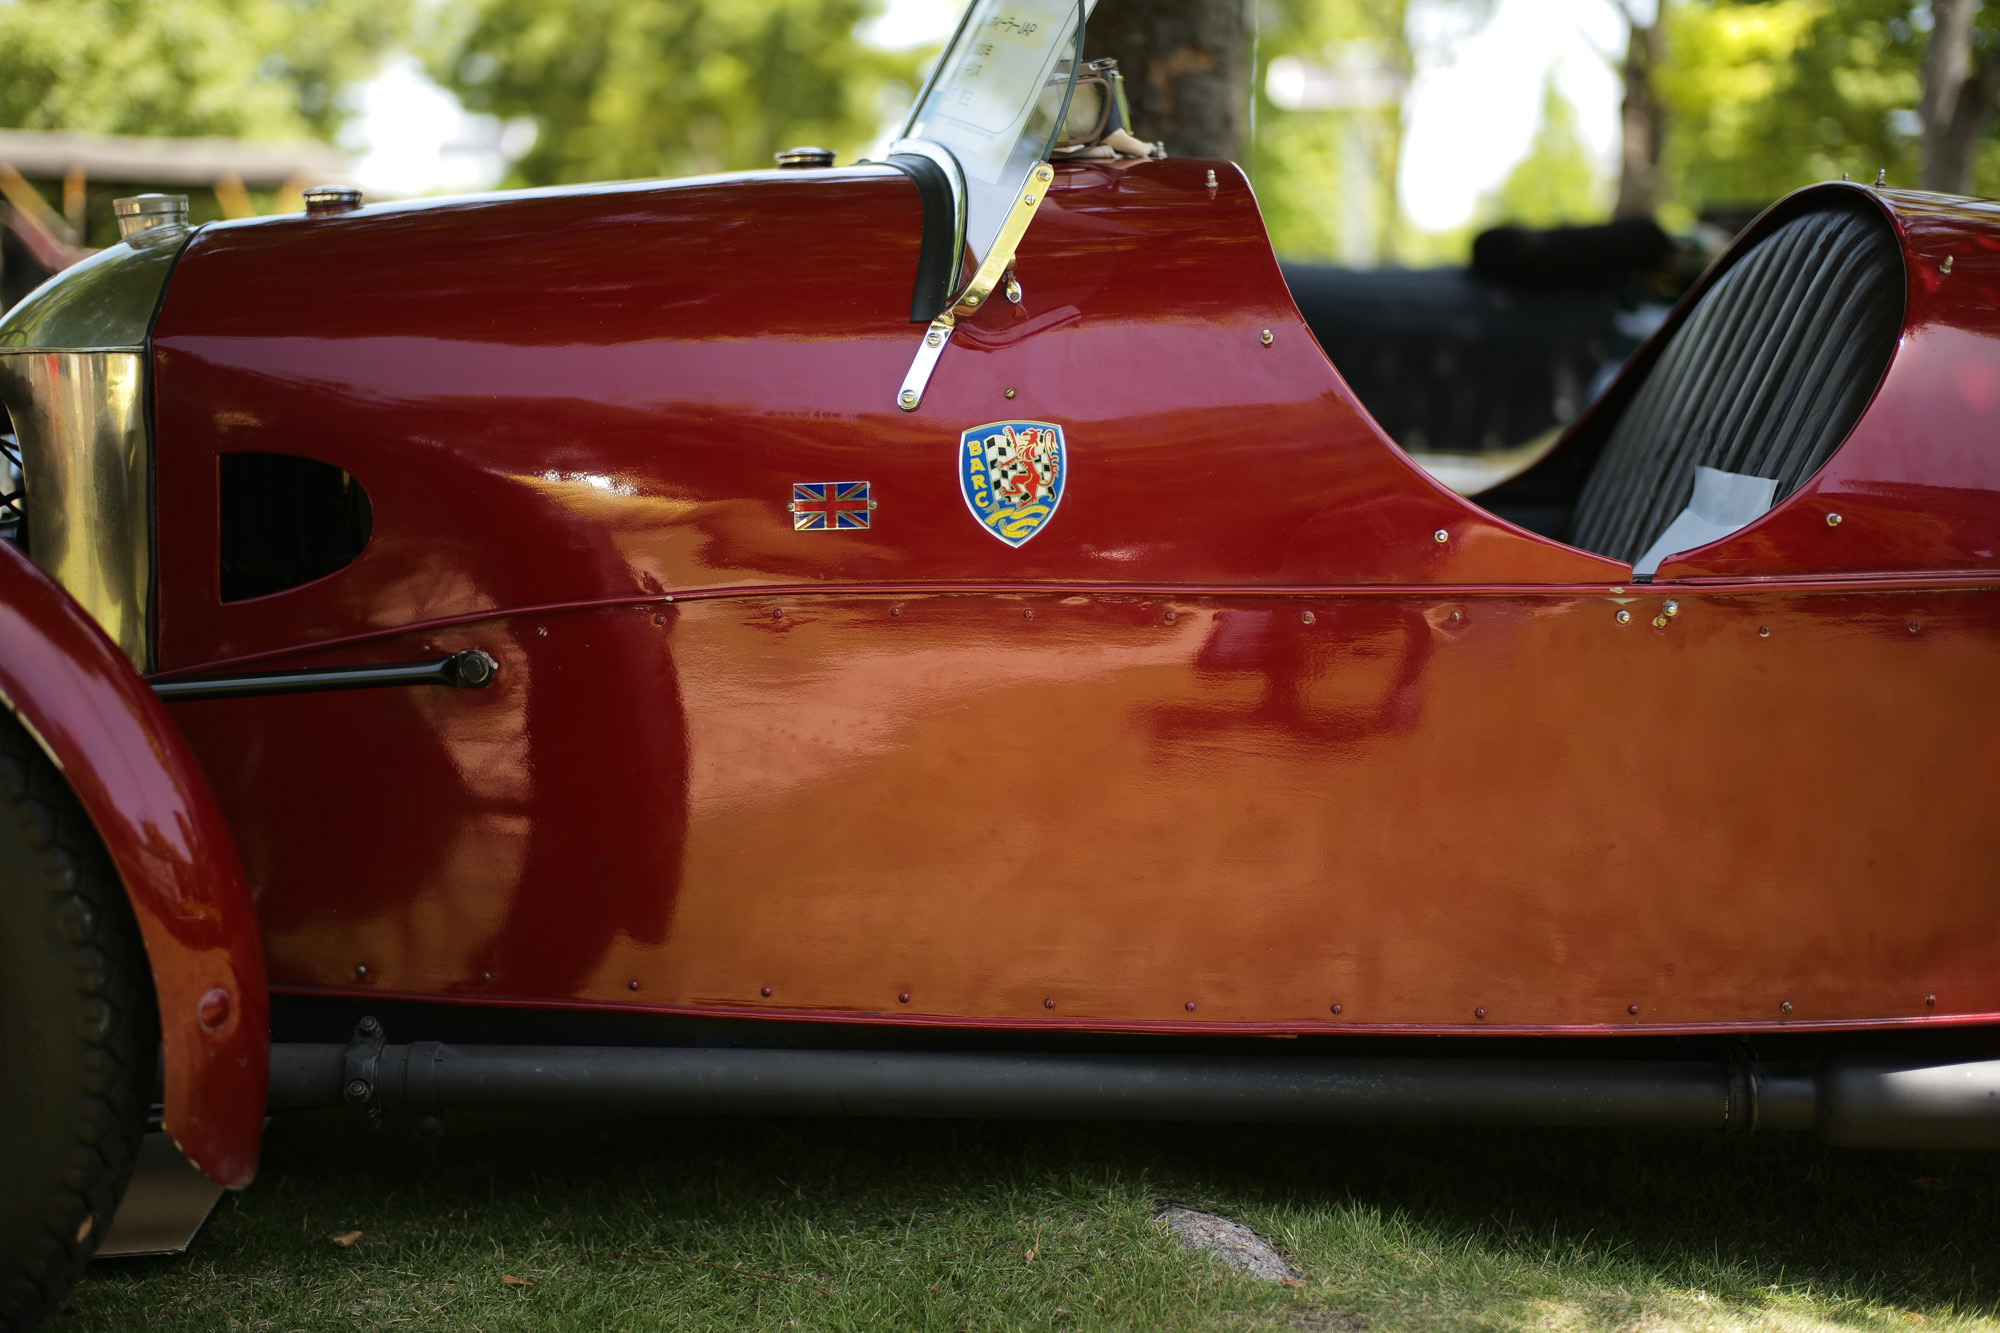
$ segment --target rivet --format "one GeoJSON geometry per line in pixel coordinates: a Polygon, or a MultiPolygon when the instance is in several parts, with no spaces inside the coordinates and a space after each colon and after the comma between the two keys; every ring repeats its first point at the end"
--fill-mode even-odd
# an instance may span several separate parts
{"type": "Polygon", "coordinates": [[[1669,600],[1664,603],[1662,610],[1664,614],[1669,617],[1677,615],[1679,607],[1677,601],[1669,600]]]}
{"type": "Polygon", "coordinates": [[[354,970],[355,976],[359,979],[365,979],[369,974],[369,968],[364,964],[356,964],[354,970]]]}
{"type": "Polygon", "coordinates": [[[1274,338],[1272,331],[1268,328],[1261,331],[1260,337],[1260,341],[1264,346],[1268,346],[1272,345],[1274,338]]]}
{"type": "Polygon", "coordinates": [[[1916,633],[1920,631],[1920,622],[1913,620],[1908,623],[1908,630],[1912,633],[1916,633]]]}
{"type": "Polygon", "coordinates": [[[1948,274],[1952,271],[1953,263],[1953,256],[1946,256],[1939,266],[1939,273],[1948,274]]]}
{"type": "Polygon", "coordinates": [[[1842,517],[1838,512],[1827,513],[1826,520],[1827,527],[1837,527],[1842,521],[1842,517]]]}
{"type": "Polygon", "coordinates": [[[910,993],[906,991],[899,993],[897,998],[899,1003],[905,1004],[909,1003],[910,997],[910,993]]]}
{"type": "Polygon", "coordinates": [[[1184,1008],[1186,1012],[1194,1012],[1196,1008],[1196,1003],[1191,1000],[1184,1003],[1184,1008]]]}
{"type": "Polygon", "coordinates": [[[628,990],[635,992],[640,989],[640,982],[636,979],[628,981],[628,990]]]}
{"type": "Polygon", "coordinates": [[[1212,168],[1206,172],[1206,188],[1213,189],[1218,187],[1218,181],[1216,173],[1212,168]]]}
{"type": "Polygon", "coordinates": [[[1474,1014],[1475,1018],[1482,1020],[1486,1017],[1486,1011],[1484,1007],[1475,1007],[1474,1014]]]}
{"type": "Polygon", "coordinates": [[[1638,1004],[1632,1004],[1627,1007],[1628,1015],[1636,1016],[1640,1010],[1638,1004]]]}
{"type": "Polygon", "coordinates": [[[1043,1002],[1043,1007],[1047,1010],[1054,1010],[1056,1003],[1053,997],[1046,997],[1043,1002]]]}
{"type": "Polygon", "coordinates": [[[1448,530],[1440,529],[1432,533],[1434,541],[1441,544],[1447,542],[1449,538],[1448,530]]]}
{"type": "Polygon", "coordinates": [[[1935,994],[1926,995],[1925,1003],[1927,1007],[1934,1007],[1936,1003],[1936,998],[1935,994]]]}
{"type": "Polygon", "coordinates": [[[760,993],[762,997],[769,998],[772,994],[772,988],[767,985],[760,988],[760,993]]]}
{"type": "Polygon", "coordinates": [[[1166,623],[1173,623],[1176,618],[1176,612],[1170,609],[1163,612],[1163,618],[1166,623]]]}
{"type": "Polygon", "coordinates": [[[537,637],[546,638],[548,632],[546,627],[537,627],[535,632],[537,637]]]}
{"type": "Polygon", "coordinates": [[[1769,637],[1771,632],[1769,625],[1760,625],[1758,628],[1758,635],[1761,637],[1769,637]]]}
{"type": "Polygon", "coordinates": [[[1016,390],[1011,387],[1004,389],[1004,397],[1010,400],[1016,398],[1016,390]]]}
{"type": "Polygon", "coordinates": [[[226,989],[217,987],[208,991],[198,1001],[198,1019],[202,1027],[211,1032],[220,1030],[226,1023],[233,1007],[230,994],[226,989]]]}
{"type": "Polygon", "coordinates": [[[1665,615],[1655,616],[1652,622],[1653,626],[1657,628],[1665,628],[1669,623],[1668,619],[1665,615]]]}
{"type": "Polygon", "coordinates": [[[1022,612],[1023,619],[1033,619],[1033,612],[1032,608],[1024,608],[1022,612]]]}
{"type": "Polygon", "coordinates": [[[1793,1006],[1789,1000],[1781,1002],[1780,1008],[1782,1013],[1788,1014],[1792,1012],[1793,1006]]]}
{"type": "Polygon", "coordinates": [[[1316,619],[1315,614],[1312,610],[1306,610],[1301,613],[1301,620],[1303,624],[1312,625],[1316,619]]]}
{"type": "Polygon", "coordinates": [[[1337,1015],[1341,1014],[1343,1010],[1343,1006],[1338,1003],[1330,1005],[1330,1010],[1332,1014],[1337,1015]]]}
{"type": "Polygon", "coordinates": [[[913,410],[918,406],[919,400],[917,393],[913,390],[905,389],[900,392],[898,398],[898,404],[901,409],[907,411],[913,410]]]}
{"type": "Polygon", "coordinates": [[[1629,623],[1631,616],[1629,610],[1621,608],[1615,612],[1614,619],[1620,625],[1629,623]]]}
{"type": "Polygon", "coordinates": [[[492,980],[492,973],[489,971],[481,971],[479,978],[481,984],[490,984],[492,980]]]}

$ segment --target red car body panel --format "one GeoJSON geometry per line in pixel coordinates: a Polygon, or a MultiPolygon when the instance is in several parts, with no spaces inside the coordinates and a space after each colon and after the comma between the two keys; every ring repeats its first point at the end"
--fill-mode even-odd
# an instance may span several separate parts
{"type": "MultiPolygon", "coordinates": [[[[396,661],[479,647],[501,664],[480,692],[379,690],[175,704],[240,839],[277,989],[851,1021],[1205,1031],[1702,1031],[1999,1019],[2000,715],[1993,464],[1919,428],[1924,384],[1969,384],[1999,367],[1983,292],[1926,295],[1912,259],[1911,335],[1855,436],[1818,478],[1749,529],[1666,568],[1705,579],[1631,587],[1629,567],[1517,530],[1432,482],[1382,435],[1320,353],[1286,293],[1245,182],[1223,163],[1064,166],[1017,259],[1025,297],[964,322],[914,414],[892,405],[920,336],[906,318],[922,217],[906,180],[876,168],[595,189],[207,228],[188,247],[155,328],[161,663],[166,675],[396,661]],[[216,456],[231,451],[302,453],[350,471],[372,498],[375,535],[351,567],[298,589],[228,605],[218,601],[216,456]],[[1072,464],[1062,508],[1029,544],[1008,548],[967,515],[954,468],[960,430],[1016,417],[1062,423],[1072,464]],[[869,479],[879,506],[866,532],[795,532],[785,507],[793,482],[869,479]],[[1923,476],[1922,512],[1883,478],[1923,476]]],[[[1914,252],[1952,246],[1948,220],[1889,201],[1914,252]]]]}
{"type": "Polygon", "coordinates": [[[60,768],[96,828],[125,886],[145,943],[158,1002],[165,1071],[164,1127],[191,1162],[220,1185],[246,1187],[255,1174],[265,1109],[269,1034],[267,990],[258,926],[230,832],[201,768],[162,705],[89,615],[11,543],[0,542],[0,667],[0,696],[60,768]]]}

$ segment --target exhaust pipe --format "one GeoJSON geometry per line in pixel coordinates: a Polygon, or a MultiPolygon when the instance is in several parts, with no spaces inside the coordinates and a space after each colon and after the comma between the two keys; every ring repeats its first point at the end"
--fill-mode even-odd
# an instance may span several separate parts
{"type": "Polygon", "coordinates": [[[1839,1056],[1816,1066],[1710,1061],[1239,1057],[629,1047],[384,1044],[379,1023],[366,1018],[349,1045],[279,1043],[271,1051],[270,1105],[275,1109],[351,1105],[378,1116],[384,1109],[407,1109],[422,1117],[471,1108],[809,1116],[1605,1126],[1815,1130],[1829,1143],[1857,1146],[2000,1148],[2000,1059],[1943,1063],[1839,1056]]]}

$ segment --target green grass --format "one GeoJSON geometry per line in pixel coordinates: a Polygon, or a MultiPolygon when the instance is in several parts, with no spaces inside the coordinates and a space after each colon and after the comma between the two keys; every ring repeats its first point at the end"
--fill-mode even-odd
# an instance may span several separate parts
{"type": "Polygon", "coordinates": [[[1591,1132],[459,1116],[440,1142],[367,1129],[339,1112],[274,1121],[257,1185],[225,1200],[186,1257],[104,1263],[85,1277],[52,1330],[375,1329],[1215,1329],[1608,1330],[2000,1327],[2000,1155],[1831,1150],[1799,1137],[1591,1132]],[[1303,1291],[1260,1284],[1179,1249],[1151,1217],[1163,1197],[1226,1213],[1262,1231],[1309,1276],[1303,1291]],[[325,1237],[360,1229],[352,1249],[325,1237]]]}

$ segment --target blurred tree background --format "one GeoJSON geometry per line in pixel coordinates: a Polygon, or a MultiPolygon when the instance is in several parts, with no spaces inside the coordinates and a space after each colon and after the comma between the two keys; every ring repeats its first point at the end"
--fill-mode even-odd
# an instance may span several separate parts
{"type": "MultiPolygon", "coordinates": [[[[1474,227],[1509,221],[1540,225],[1646,212],[1683,231],[1704,216],[1727,222],[1801,184],[1841,175],[2000,193],[2000,144],[1992,124],[2000,96],[2000,5],[1970,0],[1611,0],[1631,40],[1599,54],[1624,85],[1623,150],[1609,160],[1586,147],[1576,111],[1545,72],[1540,126],[1526,152],[1459,231],[1442,236],[1417,231],[1398,202],[1409,88],[1424,55],[1411,36],[1419,12],[1454,12],[1463,31],[1475,31],[1504,0],[1102,0],[1092,52],[1127,58],[1144,135],[1150,114],[1170,149],[1220,151],[1245,163],[1282,253],[1360,265],[1459,258],[1474,227]],[[1189,99],[1226,99],[1221,110],[1188,105],[1189,99]]],[[[0,126],[155,134],[332,139],[355,112],[355,90],[395,51],[411,51],[470,109],[536,129],[502,184],[538,184],[761,167],[783,146],[817,142],[853,158],[906,108],[932,50],[884,50],[863,36],[885,0],[0,0],[0,126]]]]}

